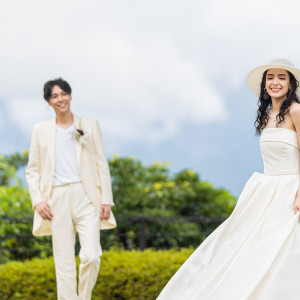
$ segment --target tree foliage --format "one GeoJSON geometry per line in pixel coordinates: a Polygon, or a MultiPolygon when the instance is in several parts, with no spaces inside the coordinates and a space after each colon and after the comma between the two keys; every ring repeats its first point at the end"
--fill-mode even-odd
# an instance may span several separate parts
{"type": "MultiPolygon", "coordinates": [[[[211,183],[200,180],[199,176],[195,171],[186,169],[172,175],[168,169],[168,163],[155,162],[149,166],[143,165],[140,160],[128,157],[121,158],[117,156],[110,160],[110,167],[113,183],[113,191],[116,204],[116,215],[134,216],[139,215],[157,217],[178,217],[177,221],[171,223],[167,223],[162,220],[157,220],[153,222],[148,222],[145,229],[147,236],[146,243],[148,247],[164,248],[194,246],[198,245],[217,225],[212,225],[200,226],[196,223],[187,221],[181,223],[178,216],[185,217],[199,216],[214,217],[221,217],[226,218],[233,210],[235,203],[235,198],[227,191],[221,188],[215,188],[211,183]]],[[[121,240],[125,248],[137,248],[141,224],[126,222],[120,223],[117,230],[122,236],[121,240]]]]}
{"type": "Polygon", "coordinates": [[[49,238],[43,238],[42,241],[32,238],[32,220],[17,220],[13,218],[31,218],[33,213],[31,201],[27,188],[23,185],[21,180],[16,175],[16,171],[27,164],[28,156],[28,151],[23,151],[23,153],[15,153],[8,155],[0,155],[0,218],[3,218],[0,221],[0,263],[15,259],[20,259],[29,258],[35,256],[43,257],[48,256],[51,251],[40,250],[41,246],[41,241],[44,245],[42,248],[51,249],[51,242],[49,238]]]}
{"type": "MultiPolygon", "coordinates": [[[[113,209],[118,221],[118,228],[112,231],[101,231],[102,247],[106,249],[113,247],[130,249],[139,247],[139,240],[142,234],[146,235],[145,243],[147,247],[162,248],[197,246],[216,226],[211,224],[201,225],[182,217],[192,217],[201,216],[226,218],[234,208],[235,198],[227,191],[221,188],[216,188],[209,182],[201,181],[199,176],[195,171],[187,169],[171,174],[167,163],[156,162],[148,166],[144,165],[141,161],[135,158],[114,156],[109,162],[112,179],[112,184],[114,199],[116,205],[113,209]],[[130,221],[119,216],[148,216],[148,222],[130,221]],[[166,223],[165,217],[174,219],[166,223]]],[[[0,217],[29,217],[33,215],[30,198],[27,190],[16,176],[16,170],[26,164],[28,155],[26,151],[22,153],[16,153],[6,156],[0,155],[0,217]]],[[[38,248],[39,242],[47,249],[51,248],[50,239],[30,239],[32,226],[31,222],[24,224],[13,224],[6,221],[0,224],[0,234],[10,237],[1,240],[0,248],[38,248]],[[20,238],[15,237],[20,233],[20,238]]],[[[2,262],[7,260],[24,257],[24,253],[4,252],[7,254],[2,256],[2,262]]],[[[44,251],[31,252],[30,256],[46,256],[50,252],[44,251]]]]}
{"type": "Polygon", "coordinates": [[[21,153],[16,152],[9,155],[1,155],[0,153],[0,186],[8,186],[14,184],[15,184],[16,177],[15,176],[16,170],[23,166],[27,165],[28,156],[28,152],[29,151],[25,150],[21,153]]]}
{"type": "Polygon", "coordinates": [[[149,166],[143,165],[140,160],[126,157],[122,158],[115,156],[110,162],[110,167],[113,183],[113,190],[115,201],[117,204],[116,211],[123,215],[168,216],[197,216],[201,215],[210,216],[221,216],[225,217],[230,214],[235,204],[235,198],[227,191],[221,188],[215,188],[211,183],[200,180],[199,176],[195,171],[186,169],[171,176],[167,167],[169,163],[156,162],[149,166]]]}

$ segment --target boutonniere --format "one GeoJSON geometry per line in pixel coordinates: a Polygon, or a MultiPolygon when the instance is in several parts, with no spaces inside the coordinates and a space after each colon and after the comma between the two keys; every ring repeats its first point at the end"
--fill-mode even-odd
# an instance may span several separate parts
{"type": "Polygon", "coordinates": [[[87,143],[88,139],[88,135],[87,131],[84,130],[81,125],[81,118],[79,121],[79,126],[78,128],[74,128],[71,132],[71,138],[77,141],[81,144],[85,145],[87,143]]]}

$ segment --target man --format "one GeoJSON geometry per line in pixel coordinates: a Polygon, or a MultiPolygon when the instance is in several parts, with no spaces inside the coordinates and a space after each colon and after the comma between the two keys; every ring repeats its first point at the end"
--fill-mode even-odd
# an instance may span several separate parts
{"type": "Polygon", "coordinates": [[[35,125],[33,129],[28,165],[26,172],[26,176],[34,210],[33,234],[37,236],[52,235],[53,254],[55,263],[58,299],[69,300],[86,300],[91,299],[92,290],[96,282],[99,270],[101,250],[99,229],[110,229],[116,227],[116,222],[110,207],[114,205],[113,201],[109,168],[103,149],[101,133],[96,119],[75,116],[71,111],[70,104],[72,99],[70,86],[64,79],[59,78],[45,83],[44,88],[44,98],[55,111],[56,118],[35,125]],[[75,235],[77,231],[81,247],[79,255],[80,261],[79,274],[78,295],[77,291],[75,253],[75,235]]]}

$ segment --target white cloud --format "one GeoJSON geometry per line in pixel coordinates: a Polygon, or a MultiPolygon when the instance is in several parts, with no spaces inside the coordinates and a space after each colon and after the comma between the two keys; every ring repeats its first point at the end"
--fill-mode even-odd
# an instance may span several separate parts
{"type": "Polygon", "coordinates": [[[0,108],[0,136],[4,133],[5,129],[5,117],[4,113],[0,108]]]}
{"type": "Polygon", "coordinates": [[[247,71],[254,66],[276,56],[285,56],[293,60],[298,57],[297,37],[300,20],[297,15],[300,7],[296,0],[283,3],[277,0],[225,1],[153,1],[149,2],[127,1],[42,1],[15,1],[0,3],[0,38],[2,42],[0,50],[1,67],[0,72],[1,88],[0,97],[9,103],[10,115],[24,132],[28,132],[34,122],[51,115],[42,100],[42,86],[45,81],[56,76],[65,77],[73,87],[74,110],[80,113],[91,113],[99,119],[105,134],[122,143],[136,141],[156,143],[179,134],[184,125],[226,120],[229,116],[224,99],[227,94],[243,84],[247,71]]]}
{"type": "Polygon", "coordinates": [[[54,116],[51,111],[52,109],[46,102],[39,98],[31,97],[27,96],[20,96],[14,98],[8,99],[6,104],[7,108],[10,112],[10,118],[14,120],[14,122],[18,125],[20,130],[25,134],[30,135],[32,128],[34,123],[49,119],[54,116]]]}

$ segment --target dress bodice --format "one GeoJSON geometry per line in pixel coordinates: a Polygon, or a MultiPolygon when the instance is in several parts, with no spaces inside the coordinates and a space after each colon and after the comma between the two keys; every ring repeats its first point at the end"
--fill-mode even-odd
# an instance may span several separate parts
{"type": "Polygon", "coordinates": [[[268,128],[263,130],[260,140],[260,147],[263,159],[264,165],[264,174],[269,175],[291,174],[295,174],[300,173],[299,158],[299,148],[298,144],[297,133],[291,130],[286,129],[282,128],[268,128]]]}

